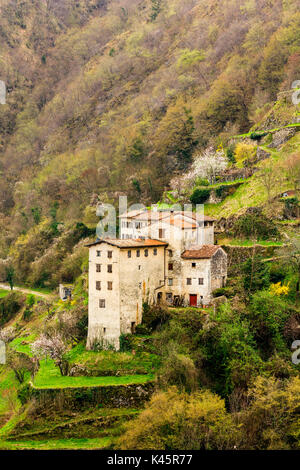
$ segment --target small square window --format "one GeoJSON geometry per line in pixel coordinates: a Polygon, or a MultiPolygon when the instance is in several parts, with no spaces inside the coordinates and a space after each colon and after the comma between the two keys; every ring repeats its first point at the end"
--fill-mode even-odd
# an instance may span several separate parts
{"type": "Polygon", "coordinates": [[[96,264],[96,272],[99,272],[97,273],[101,272],[101,264],[96,264]]]}
{"type": "Polygon", "coordinates": [[[112,258],[112,254],[113,252],[112,251],[108,251],[107,254],[108,258],[112,258]]]}
{"type": "Polygon", "coordinates": [[[105,299],[100,299],[99,302],[99,307],[101,308],[105,308],[105,299]]]}
{"type": "Polygon", "coordinates": [[[173,263],[169,263],[168,265],[168,269],[169,271],[173,271],[173,263]]]}
{"type": "Polygon", "coordinates": [[[101,251],[99,250],[97,250],[97,257],[101,257],[101,251]]]}
{"type": "Polygon", "coordinates": [[[148,249],[145,249],[144,252],[144,256],[147,257],[148,257],[148,249]]]}
{"type": "Polygon", "coordinates": [[[165,229],[159,229],[159,238],[165,238],[165,229]]]}
{"type": "Polygon", "coordinates": [[[199,285],[204,285],[204,278],[199,278],[198,281],[199,285]]]}
{"type": "Polygon", "coordinates": [[[187,278],[187,285],[192,285],[192,279],[191,278],[187,278]]]}
{"type": "Polygon", "coordinates": [[[139,248],[136,252],[136,257],[140,257],[140,251],[139,248]]]}
{"type": "Polygon", "coordinates": [[[106,328],[104,326],[103,331],[104,335],[106,332],[106,328]]]}
{"type": "Polygon", "coordinates": [[[157,254],[157,248],[154,248],[153,253],[155,257],[157,254]]]}
{"type": "Polygon", "coordinates": [[[131,259],[131,250],[128,250],[127,254],[129,259],[130,257],[131,259]]]}
{"type": "Polygon", "coordinates": [[[168,286],[173,286],[173,278],[169,278],[168,281],[168,286]]]}
{"type": "Polygon", "coordinates": [[[109,264],[107,266],[107,271],[108,273],[112,273],[112,266],[113,265],[109,264]]]}
{"type": "Polygon", "coordinates": [[[192,268],[196,268],[196,263],[194,261],[192,264],[192,268]]]}
{"type": "Polygon", "coordinates": [[[96,290],[101,290],[101,281],[96,281],[96,290]]]}
{"type": "Polygon", "coordinates": [[[108,290],[112,290],[113,288],[113,283],[110,281],[108,281],[107,286],[108,290]]]}

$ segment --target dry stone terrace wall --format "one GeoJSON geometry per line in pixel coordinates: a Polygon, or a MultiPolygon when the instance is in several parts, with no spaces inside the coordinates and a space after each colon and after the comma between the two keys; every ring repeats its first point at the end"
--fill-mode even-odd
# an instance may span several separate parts
{"type": "Polygon", "coordinates": [[[28,386],[28,399],[34,399],[37,405],[42,407],[46,407],[50,406],[54,409],[61,410],[65,409],[80,410],[93,406],[98,406],[110,408],[127,408],[140,407],[150,398],[154,391],[155,386],[155,382],[148,382],[144,384],[135,384],[111,386],[89,387],[51,388],[43,389],[35,387],[31,385],[28,386]]]}
{"type": "MultiPolygon", "coordinates": [[[[254,247],[247,247],[235,246],[223,245],[222,247],[227,254],[228,270],[228,275],[233,275],[240,270],[241,264],[245,262],[253,256],[253,251],[254,247]]],[[[261,256],[266,259],[276,256],[276,252],[281,248],[277,246],[267,246],[255,245],[255,254],[261,256]]]]}

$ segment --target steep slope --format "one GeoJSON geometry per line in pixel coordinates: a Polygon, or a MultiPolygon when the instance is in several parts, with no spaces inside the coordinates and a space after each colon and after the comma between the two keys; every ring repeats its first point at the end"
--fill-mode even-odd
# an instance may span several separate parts
{"type": "MultiPolygon", "coordinates": [[[[59,234],[62,222],[68,227],[82,221],[91,227],[96,226],[95,201],[114,201],[120,193],[126,193],[133,202],[156,202],[175,174],[180,174],[189,167],[194,154],[209,145],[227,144],[232,135],[249,131],[272,107],[278,91],[288,89],[300,73],[299,15],[297,2],[276,0],[184,0],[126,0],[82,0],[75,3],[69,0],[34,2],[27,0],[7,0],[0,3],[1,64],[0,77],[7,85],[7,104],[0,106],[1,160],[0,198],[1,212],[0,257],[5,258],[25,249],[28,239],[42,239],[26,258],[29,264],[41,256],[59,234]]],[[[29,279],[27,267],[19,272],[20,280],[29,279]]]]}

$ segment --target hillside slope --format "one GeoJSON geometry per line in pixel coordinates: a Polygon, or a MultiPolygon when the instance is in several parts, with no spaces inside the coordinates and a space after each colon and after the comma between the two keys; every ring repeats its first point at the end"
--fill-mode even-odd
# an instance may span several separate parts
{"type": "MultiPolygon", "coordinates": [[[[7,84],[7,104],[0,106],[0,209],[1,213],[0,244],[0,258],[14,258],[20,281],[41,284],[49,277],[47,273],[29,276],[28,266],[42,256],[52,262],[50,246],[63,244],[60,260],[81,239],[76,236],[72,242],[69,237],[78,221],[92,228],[96,224],[95,205],[97,201],[114,202],[119,194],[127,194],[131,202],[157,203],[173,176],[187,171],[195,155],[209,145],[226,147],[233,135],[248,132],[252,126],[258,126],[265,115],[272,109],[279,91],[290,89],[291,83],[300,76],[300,17],[297,2],[276,0],[179,0],[126,0],[81,0],[75,3],[69,0],[51,0],[34,3],[29,0],[6,0],[0,2],[0,78],[7,84]],[[56,241],[65,230],[63,237],[68,243],[56,241]]],[[[281,118],[283,124],[295,122],[296,108],[290,107],[290,112],[281,118]]],[[[56,264],[50,271],[57,272],[56,264]]],[[[211,212],[219,216],[218,209],[211,212]]]]}

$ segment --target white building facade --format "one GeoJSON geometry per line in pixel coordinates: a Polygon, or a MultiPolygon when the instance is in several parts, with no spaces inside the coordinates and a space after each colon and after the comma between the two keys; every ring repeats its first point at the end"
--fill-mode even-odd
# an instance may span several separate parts
{"type": "Polygon", "coordinates": [[[95,344],[111,345],[118,350],[120,334],[134,332],[136,326],[142,322],[142,310],[143,302],[154,303],[164,303],[175,306],[183,306],[202,307],[210,304],[213,289],[225,286],[227,277],[227,255],[221,247],[214,244],[214,220],[208,217],[198,220],[193,213],[148,211],[142,210],[128,213],[120,216],[120,239],[103,239],[89,245],[89,322],[87,348],[93,348],[95,344]]]}

